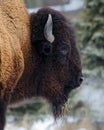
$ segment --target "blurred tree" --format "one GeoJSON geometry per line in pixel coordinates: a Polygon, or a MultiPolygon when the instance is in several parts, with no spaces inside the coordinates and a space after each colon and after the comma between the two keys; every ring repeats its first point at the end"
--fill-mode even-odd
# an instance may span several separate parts
{"type": "Polygon", "coordinates": [[[78,22],[77,23],[79,38],[80,46],[82,50],[83,62],[86,71],[85,72],[89,74],[99,75],[100,76],[104,78],[104,0],[85,0],[85,7],[78,22]]]}
{"type": "Polygon", "coordinates": [[[40,6],[43,6],[44,5],[44,1],[42,0],[24,0],[26,4],[27,8],[32,8],[40,6]]]}
{"type": "Polygon", "coordinates": [[[27,8],[32,8],[40,6],[41,7],[47,6],[58,5],[68,4],[69,2],[69,0],[24,0],[26,4],[27,8]]]}

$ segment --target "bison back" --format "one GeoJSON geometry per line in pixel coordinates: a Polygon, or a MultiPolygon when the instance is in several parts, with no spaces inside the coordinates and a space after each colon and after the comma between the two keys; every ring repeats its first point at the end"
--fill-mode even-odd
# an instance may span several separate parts
{"type": "Polygon", "coordinates": [[[1,85],[0,92],[0,99],[3,95],[4,96],[6,90],[12,92],[16,84],[20,78],[23,72],[24,68],[24,59],[26,54],[23,53],[26,52],[27,52],[26,49],[28,45],[29,41],[29,16],[24,5],[23,1],[19,0],[5,0],[7,1],[2,1],[0,4],[0,87],[1,85]]]}

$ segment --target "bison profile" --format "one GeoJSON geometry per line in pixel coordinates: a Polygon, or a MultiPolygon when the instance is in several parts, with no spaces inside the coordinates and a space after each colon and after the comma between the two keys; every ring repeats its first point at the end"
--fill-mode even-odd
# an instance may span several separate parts
{"type": "MultiPolygon", "coordinates": [[[[76,45],[76,40],[74,30],[72,26],[63,15],[59,12],[52,9],[46,8],[42,8],[44,9],[40,9],[37,13],[32,13],[30,17],[30,24],[27,24],[25,31],[28,30],[28,35],[29,36],[25,35],[25,43],[26,44],[22,45],[22,37],[19,35],[17,36],[21,38],[19,43],[21,48],[19,48],[14,43],[13,46],[15,46],[21,50],[21,56],[19,56],[23,58],[23,68],[20,72],[18,71],[19,73],[13,73],[15,78],[14,79],[10,78],[8,82],[7,83],[5,79],[6,85],[5,87],[1,80],[0,83],[0,130],[4,130],[5,118],[5,114],[7,106],[24,100],[25,99],[29,99],[33,97],[42,97],[48,100],[52,105],[53,113],[56,118],[60,113],[62,106],[64,105],[68,98],[68,94],[70,93],[72,89],[74,89],[80,85],[83,79],[82,74],[82,69],[80,57],[79,52],[76,45]],[[26,42],[26,36],[31,39],[31,42],[26,42]],[[10,84],[8,83],[12,83],[12,85],[10,84]]],[[[15,55],[13,55],[13,62],[15,62],[19,63],[19,58],[15,59],[15,55]]],[[[13,52],[13,54],[17,53],[14,47],[13,52]]],[[[27,17],[27,21],[24,21],[24,25],[29,20],[27,17]]],[[[14,33],[13,36],[11,33],[11,37],[15,38],[14,33]]],[[[8,72],[10,76],[12,77],[12,73],[8,72]]],[[[20,64],[14,64],[14,66],[18,65],[17,69],[20,64]]],[[[0,61],[0,63],[3,67],[2,61],[0,61]]],[[[22,17],[22,14],[21,16],[21,20],[24,15],[24,13],[22,17]]],[[[8,47],[7,50],[9,53],[8,49],[11,47],[8,47]]],[[[8,68],[6,68],[6,71],[8,71],[8,68]]],[[[4,75],[1,75],[1,79],[4,75]]],[[[11,18],[9,13],[8,17],[10,17],[11,18]]],[[[2,42],[2,44],[6,44],[4,43],[2,42]]],[[[11,67],[11,63],[9,66],[11,67]]],[[[24,33],[26,32],[21,32],[24,33]]]]}
{"type": "Polygon", "coordinates": [[[34,68],[34,72],[32,78],[33,83],[36,88],[35,89],[37,88],[36,93],[37,96],[41,96],[46,98],[48,101],[52,103],[53,112],[56,117],[60,112],[62,105],[66,102],[68,98],[68,94],[69,94],[71,90],[79,86],[80,86],[81,82],[82,82],[83,78],[81,70],[82,70],[80,57],[76,44],[75,32],[72,26],[64,16],[59,12],[52,9],[46,8],[44,8],[39,10],[35,15],[34,12],[31,16],[31,37],[32,51],[35,58],[37,64],[34,68]]]}

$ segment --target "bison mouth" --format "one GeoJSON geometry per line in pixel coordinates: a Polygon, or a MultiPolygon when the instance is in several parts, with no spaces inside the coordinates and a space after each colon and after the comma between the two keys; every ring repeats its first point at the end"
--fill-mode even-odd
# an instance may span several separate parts
{"type": "Polygon", "coordinates": [[[60,99],[53,102],[52,105],[52,109],[54,117],[57,118],[64,115],[66,106],[66,102],[68,101],[68,96],[72,90],[77,88],[80,87],[81,81],[80,84],[77,82],[72,81],[67,84],[69,85],[65,85],[64,89],[64,93],[62,97],[60,97],[60,99]]]}

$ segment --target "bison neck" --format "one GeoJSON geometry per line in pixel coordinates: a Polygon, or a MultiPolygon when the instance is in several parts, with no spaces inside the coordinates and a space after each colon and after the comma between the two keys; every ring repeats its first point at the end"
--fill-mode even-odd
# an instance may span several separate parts
{"type": "Polygon", "coordinates": [[[37,72],[36,64],[34,56],[32,54],[31,47],[29,47],[28,50],[28,54],[25,60],[25,68],[22,76],[16,86],[14,90],[13,91],[11,99],[10,104],[17,103],[24,100],[25,99],[31,98],[35,96],[36,94],[36,87],[34,87],[35,85],[34,86],[35,82],[34,84],[35,75],[37,72]]]}

